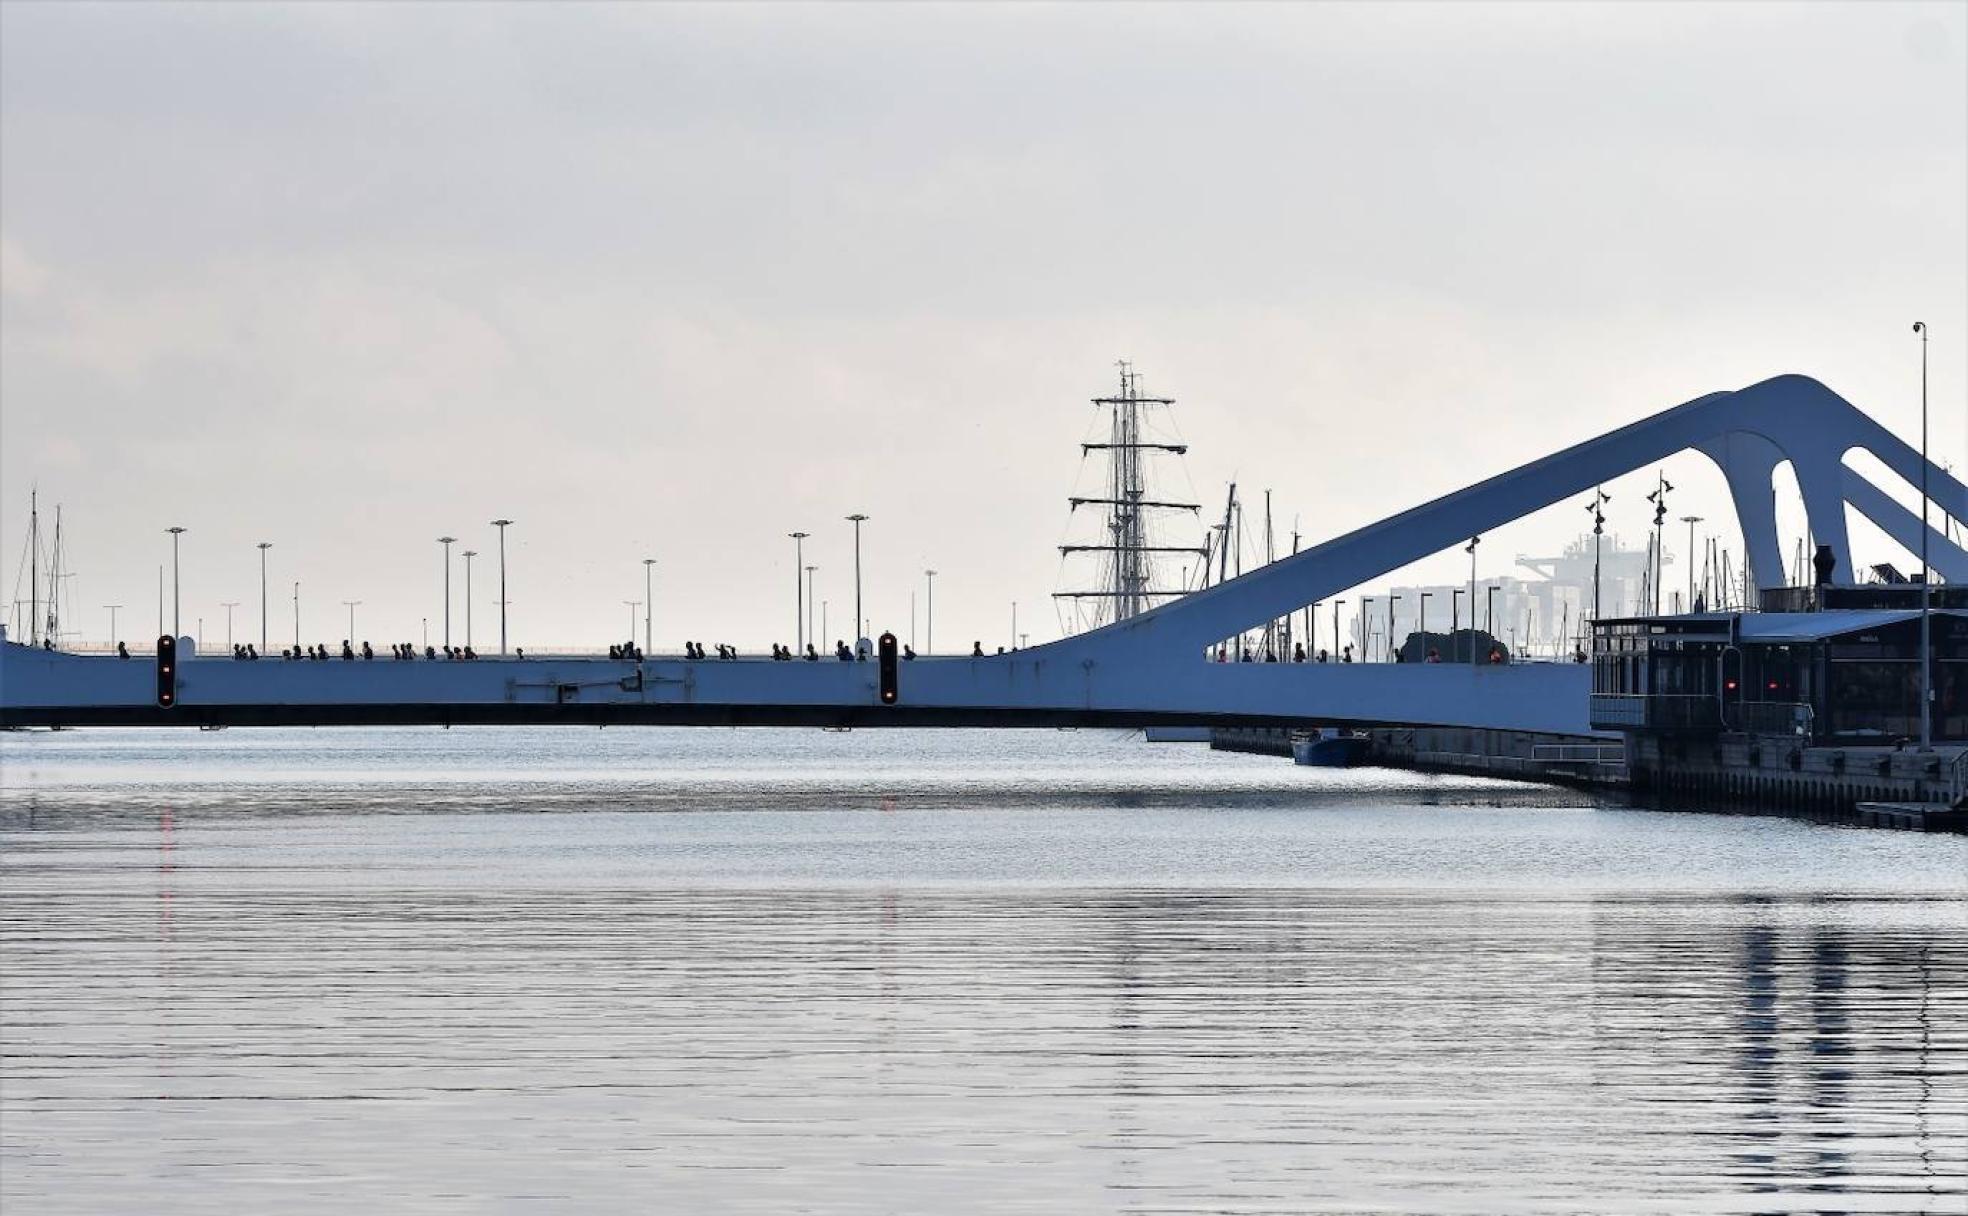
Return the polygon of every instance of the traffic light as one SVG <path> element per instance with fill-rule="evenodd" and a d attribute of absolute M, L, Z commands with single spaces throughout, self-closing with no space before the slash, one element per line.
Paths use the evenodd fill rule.
<path fill-rule="evenodd" d="M 896 704 L 898 697 L 898 649 L 897 640 L 891 632 L 884 632 L 878 640 L 879 693 L 881 702 L 886 705 Z"/>
<path fill-rule="evenodd" d="M 170 708 L 175 706 L 177 672 L 176 639 L 168 635 L 159 636 L 157 644 L 156 674 L 157 678 L 156 701 L 159 707 Z"/>

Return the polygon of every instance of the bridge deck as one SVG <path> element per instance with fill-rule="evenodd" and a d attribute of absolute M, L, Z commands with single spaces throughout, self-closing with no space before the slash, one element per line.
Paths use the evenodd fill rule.
<path fill-rule="evenodd" d="M 155 706 L 155 662 L 48 652 L 0 643 L 0 725 L 291 725 L 523 723 L 882 726 L 1139 726 L 1160 724 L 1289 725 L 1453 725 L 1585 734 L 1590 670 L 1571 664 L 1427 665 L 1162 663 L 1153 667 L 1066 657 L 1049 646 L 982 658 L 932 657 L 901 664 L 898 705 L 879 704 L 876 663 L 655 660 L 639 663 L 601 658 L 450 661 L 235 661 L 228 658 L 193 658 L 180 663 L 176 707 Z"/>

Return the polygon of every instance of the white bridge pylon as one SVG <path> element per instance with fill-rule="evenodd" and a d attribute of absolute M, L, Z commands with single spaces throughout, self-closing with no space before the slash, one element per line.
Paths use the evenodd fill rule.
<path fill-rule="evenodd" d="M 1700 451 L 1720 467 L 1730 491 L 1752 574 L 1759 587 L 1780 586 L 1783 566 L 1777 532 L 1773 475 L 1785 460 L 1792 464 L 1812 534 L 1836 556 L 1838 581 L 1855 581 L 1844 513 L 1848 502 L 1898 543 L 1919 553 L 1920 517 L 1842 462 L 1849 451 L 1863 448 L 1917 489 L 1921 454 L 1821 383 L 1803 375 L 1784 375 L 1735 391 L 1709 394 L 1365 527 L 1128 620 L 1044 647 L 1058 657 L 1074 650 L 1107 659 L 1120 652 L 1194 655 L 1229 638 L 1683 451 Z M 1955 520 L 1968 520 L 1968 488 L 1930 461 L 1928 468 L 1929 501 Z M 1944 581 L 1968 581 L 1968 554 L 1929 524 L 1929 562 Z"/>

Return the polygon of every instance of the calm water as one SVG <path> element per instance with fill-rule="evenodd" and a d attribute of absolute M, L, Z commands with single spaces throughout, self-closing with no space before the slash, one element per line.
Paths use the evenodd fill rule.
<path fill-rule="evenodd" d="M 1584 805 L 1568 791 L 1367 771 L 1324 772 L 1102 733 L 481 730 L 239 731 L 212 734 L 103 731 L 0 736 L 0 1207 L 7 1212 L 321 1211 L 1946 1212 L 1968 1211 L 1968 840 Z"/>

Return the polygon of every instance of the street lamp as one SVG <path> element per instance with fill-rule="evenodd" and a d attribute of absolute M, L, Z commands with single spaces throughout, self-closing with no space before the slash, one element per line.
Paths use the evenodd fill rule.
<path fill-rule="evenodd" d="M 507 652 L 506 597 L 506 558 L 505 529 L 514 521 L 502 518 L 491 521 L 492 526 L 499 528 L 500 590 L 500 652 L 503 657 Z"/>
<path fill-rule="evenodd" d="M 1688 592 L 1684 607 L 1690 613 L 1694 612 L 1695 598 L 1695 524 L 1702 522 L 1703 517 L 1690 515 L 1680 517 L 1681 522 L 1689 524 L 1689 547 Z"/>
<path fill-rule="evenodd" d="M 473 550 L 464 550 L 461 554 L 465 561 L 466 570 L 465 633 L 467 650 L 471 648 L 473 631 L 472 626 L 472 560 L 478 553 Z"/>
<path fill-rule="evenodd" d="M 262 635 L 260 648 L 264 653 L 268 648 L 268 627 L 267 558 L 266 551 L 273 546 L 271 542 L 259 542 L 257 546 L 260 551 L 260 564 L 262 599 Z"/>
<path fill-rule="evenodd" d="M 455 537 L 447 535 L 436 539 L 443 546 L 444 558 L 444 572 L 443 576 L 444 598 L 443 635 L 444 648 L 448 655 L 450 648 L 449 640 L 450 612 L 450 546 L 457 541 Z"/>
<path fill-rule="evenodd" d="M 118 604 L 103 605 L 110 612 L 111 620 L 110 640 L 113 646 L 117 641 L 116 613 L 124 605 Z"/>
<path fill-rule="evenodd" d="M 860 654 L 860 640 L 863 628 L 862 605 L 861 536 L 861 524 L 870 518 L 866 514 L 856 513 L 846 517 L 854 526 L 855 584 L 855 604 L 856 608 L 854 628 L 856 654 Z"/>
<path fill-rule="evenodd" d="M 231 650 L 233 646 L 233 609 L 240 605 L 235 601 L 222 602 L 222 606 L 226 609 L 226 622 L 227 650 Z"/>
<path fill-rule="evenodd" d="M 1343 599 L 1334 599 L 1333 604 L 1333 628 L 1334 652 L 1332 657 L 1335 662 L 1340 659 L 1341 637 L 1341 606 L 1347 601 Z"/>
<path fill-rule="evenodd" d="M 818 568 L 816 564 L 804 566 L 806 578 L 805 622 L 807 639 L 807 645 L 812 646 L 816 638 L 813 625 L 814 599 L 813 577 Z M 825 631 L 823 618 L 820 636 L 824 636 Z"/>
<path fill-rule="evenodd" d="M 1928 332 L 1924 322 L 1915 322 L 1912 327 L 1921 340 L 1921 566 L 1921 612 L 1920 751 L 1932 751 L 1931 624 L 1931 572 L 1929 561 L 1927 526 L 1929 493 L 1928 452 Z"/>
<path fill-rule="evenodd" d="M 1418 630 L 1422 638 L 1422 660 L 1427 661 L 1428 636 L 1426 626 L 1426 615 L 1427 601 L 1435 593 L 1428 591 L 1421 591 L 1419 595 L 1419 615 Z"/>
<path fill-rule="evenodd" d="M 1495 584 L 1486 586 L 1486 627 L 1485 632 L 1489 634 L 1494 645 L 1495 638 L 1493 621 L 1494 615 L 1494 597 L 1500 587 Z"/>
<path fill-rule="evenodd" d="M 293 585 L 293 614 L 295 635 L 294 646 L 295 654 L 298 659 L 301 646 L 301 620 L 299 602 L 299 594 L 300 582 L 296 581 Z"/>
<path fill-rule="evenodd" d="M 927 587 L 927 602 L 925 616 L 925 654 L 934 654 L 933 641 L 933 581 L 937 573 L 933 568 L 924 570 Z"/>
<path fill-rule="evenodd" d="M 1377 597 L 1362 597 L 1358 623 L 1360 642 L 1360 659 L 1362 663 L 1370 661 L 1369 646 L 1369 623 L 1371 615 L 1371 607 Z"/>
<path fill-rule="evenodd" d="M 795 541 L 795 583 L 796 599 L 795 622 L 796 643 L 794 648 L 796 653 L 803 649 L 804 641 L 803 632 L 806 613 L 802 593 L 803 541 L 810 534 L 804 531 L 794 531 L 787 535 Z"/>
<path fill-rule="evenodd" d="M 179 568 L 179 538 L 187 529 L 181 526 L 173 526 L 166 529 L 173 539 L 172 580 L 173 628 L 172 632 L 175 637 L 180 633 L 180 591 Z"/>
<path fill-rule="evenodd" d="M 1389 627 L 1386 644 L 1388 661 L 1394 661 L 1396 653 L 1396 646 L 1393 640 L 1396 628 L 1395 619 L 1395 604 L 1404 597 L 1390 593 L 1388 597 Z"/>
<path fill-rule="evenodd" d="M 348 639 L 352 644 L 356 636 L 355 625 L 355 608 L 363 602 L 359 600 L 341 601 L 348 610 L 348 620 L 349 626 Z"/>
<path fill-rule="evenodd" d="M 630 629 L 627 636 L 632 647 L 633 631 L 634 633 L 634 620 L 637 608 L 641 607 L 643 601 L 631 600 L 625 600 L 621 602 L 631 609 L 629 617 Z"/>
<path fill-rule="evenodd" d="M 653 613 L 652 572 L 656 559 L 646 558 L 641 560 L 645 570 L 645 653 L 652 651 L 651 618 Z"/>

